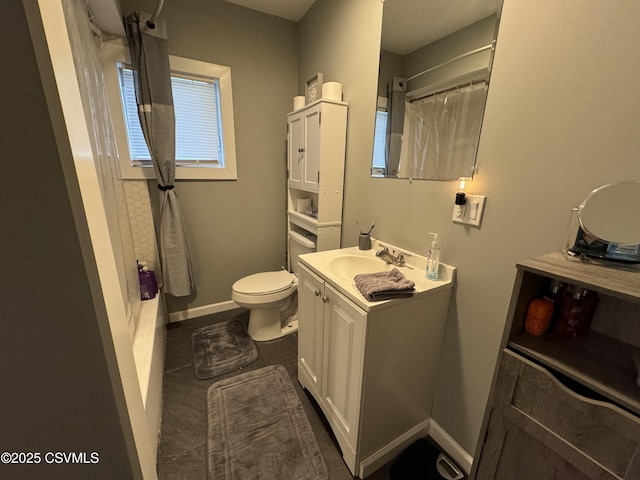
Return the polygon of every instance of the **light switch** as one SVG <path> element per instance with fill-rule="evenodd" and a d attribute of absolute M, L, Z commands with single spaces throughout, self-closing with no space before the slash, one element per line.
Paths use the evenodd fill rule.
<path fill-rule="evenodd" d="M 478 195 L 467 195 L 465 196 L 466 200 L 462 216 L 458 216 L 458 206 L 454 204 L 454 209 L 452 218 L 453 222 L 458 223 L 476 226 L 480 226 L 484 209 L 486 198 L 486 196 Z"/>

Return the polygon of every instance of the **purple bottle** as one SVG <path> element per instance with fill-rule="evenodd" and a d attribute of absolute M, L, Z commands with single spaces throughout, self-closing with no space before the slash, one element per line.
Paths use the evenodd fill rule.
<path fill-rule="evenodd" d="M 138 263 L 138 271 L 140 288 L 141 300 L 146 300 L 155 298 L 158 291 L 157 281 L 154 272 L 150 270 L 143 264 Z"/>

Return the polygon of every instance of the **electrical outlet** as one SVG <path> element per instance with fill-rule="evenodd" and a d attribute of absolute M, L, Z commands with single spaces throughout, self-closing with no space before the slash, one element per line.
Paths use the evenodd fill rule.
<path fill-rule="evenodd" d="M 472 195 L 466 194 L 466 202 L 464 206 L 454 205 L 453 215 L 452 218 L 453 222 L 469 225 L 480 226 L 484 209 L 486 198 L 486 196 L 478 195 Z M 461 210 L 460 207 L 464 207 Z"/>

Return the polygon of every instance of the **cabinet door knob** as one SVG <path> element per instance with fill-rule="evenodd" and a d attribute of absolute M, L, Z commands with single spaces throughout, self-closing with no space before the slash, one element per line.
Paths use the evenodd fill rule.
<path fill-rule="evenodd" d="M 302 147 L 301 146 L 298 150 L 299 153 L 303 153 L 304 152 L 304 148 Z"/>
<path fill-rule="evenodd" d="M 328 298 L 325 296 L 323 296 L 322 299 L 323 303 L 327 303 L 328 302 Z"/>
<path fill-rule="evenodd" d="M 315 296 L 320 296 L 321 293 L 319 289 L 318 291 L 317 288 L 314 293 L 315 293 Z"/>

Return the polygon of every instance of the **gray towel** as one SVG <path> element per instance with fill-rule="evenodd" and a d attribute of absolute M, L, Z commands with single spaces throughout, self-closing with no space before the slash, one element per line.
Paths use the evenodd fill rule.
<path fill-rule="evenodd" d="M 389 271 L 356 275 L 354 279 L 356 286 L 363 295 L 369 301 L 379 301 L 397 298 L 402 298 L 411 297 L 414 293 L 414 282 L 406 278 L 396 267 Z"/>

